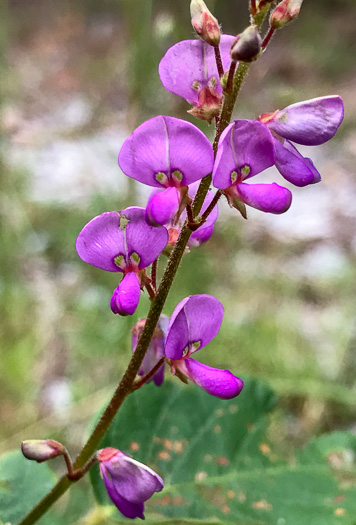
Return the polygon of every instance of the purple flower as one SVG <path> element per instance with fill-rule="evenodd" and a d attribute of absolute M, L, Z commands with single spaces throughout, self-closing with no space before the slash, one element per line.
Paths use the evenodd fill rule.
<path fill-rule="evenodd" d="M 324 144 L 334 136 L 344 117 L 344 105 L 340 96 L 327 96 L 312 99 L 291 105 L 282 110 L 278 110 L 273 113 L 262 114 L 259 118 L 273 133 L 276 153 L 276 167 L 284 178 L 293 184 L 300 187 L 319 182 L 321 177 L 310 159 L 302 156 L 290 141 L 307 146 Z"/>
<path fill-rule="evenodd" d="M 125 141 L 120 151 L 118 159 L 120 167 L 124 173 L 142 183 L 155 187 L 164 188 L 175 187 L 179 188 L 190 184 L 209 174 L 212 170 L 214 159 L 213 148 L 206 136 L 196 127 L 190 123 L 180 119 L 164 116 L 158 116 L 143 123 Z"/>
<path fill-rule="evenodd" d="M 133 459 L 121 451 L 114 448 L 109 447 L 97 451 L 97 457 L 99 462 L 100 472 L 105 484 L 106 489 L 110 498 L 121 513 L 126 517 L 132 519 L 138 518 L 145 519 L 144 514 L 144 502 L 148 500 L 155 492 L 160 492 L 163 488 L 163 481 L 160 476 L 147 466 Z"/>
<path fill-rule="evenodd" d="M 141 282 L 145 268 L 155 260 L 165 247 L 168 241 L 168 231 L 164 228 L 158 229 L 148 225 L 145 219 L 145 209 L 137 207 L 131 207 L 120 211 L 106 212 L 92 219 L 81 231 L 76 242 L 76 249 L 79 256 L 84 262 L 107 271 L 124 273 L 124 277 L 114 292 L 111 301 L 111 308 L 113 312 L 122 315 L 132 315 L 135 311 L 139 302 Z"/>
<path fill-rule="evenodd" d="M 225 129 L 220 138 L 213 173 L 213 183 L 216 188 L 223 189 L 231 205 L 241 210 L 243 214 L 243 203 L 265 212 L 274 213 L 283 213 L 290 207 L 292 196 L 289 190 L 277 184 L 247 184 L 245 181 L 258 174 L 275 163 L 275 148 L 272 135 L 267 126 L 258 121 L 236 120 Z"/>
<path fill-rule="evenodd" d="M 149 373 L 160 360 L 165 356 L 164 349 L 164 342 L 169 322 L 169 318 L 165 315 L 161 315 L 145 356 L 138 372 L 138 376 L 144 376 Z M 136 323 L 132 329 L 132 346 L 133 352 L 136 350 L 137 344 L 145 325 L 146 319 L 141 319 Z M 147 384 L 153 380 L 156 386 L 161 386 L 164 379 L 164 362 L 162 365 L 150 380 L 147 381 Z"/>
<path fill-rule="evenodd" d="M 169 91 L 184 98 L 195 107 L 189 113 L 210 122 L 219 112 L 222 100 L 222 91 L 213 47 L 201 40 L 184 40 L 176 44 L 168 50 L 159 65 L 159 76 L 164 87 Z M 224 71 L 228 70 L 231 62 L 230 49 L 234 36 L 228 35 L 221 35 L 220 50 Z"/>
<path fill-rule="evenodd" d="M 181 199 L 185 198 L 184 193 L 181 197 L 180 191 L 175 188 L 169 188 L 165 190 L 156 188 L 151 191 L 146 208 L 146 219 L 148 223 L 155 226 L 164 225 L 168 229 L 169 235 L 168 246 L 174 246 L 175 243 L 187 217 L 185 209 L 181 211 L 179 216 L 177 215 L 180 208 Z M 211 236 L 213 232 L 214 224 L 218 217 L 218 206 L 215 207 L 208 217 L 206 221 L 202 226 L 192 233 L 187 246 L 198 246 L 208 240 Z M 214 196 L 213 192 L 209 190 L 202 206 L 201 213 L 205 211 L 211 202 Z M 189 186 L 188 195 L 193 200 L 199 187 L 199 181 Z"/>
<path fill-rule="evenodd" d="M 191 357 L 192 354 L 208 344 L 217 334 L 220 328 L 224 312 L 222 304 L 215 298 L 209 295 L 193 295 L 182 300 L 175 309 L 171 317 L 166 337 L 165 348 L 165 356 L 170 359 L 172 374 L 185 376 L 202 388 L 211 395 L 225 399 L 236 397 L 241 391 L 243 387 L 243 381 L 227 370 L 216 369 L 200 363 Z"/>

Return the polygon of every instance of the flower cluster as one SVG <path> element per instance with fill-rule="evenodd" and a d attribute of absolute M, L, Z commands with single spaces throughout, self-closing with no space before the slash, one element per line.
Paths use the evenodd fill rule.
<path fill-rule="evenodd" d="M 310 159 L 303 156 L 292 143 L 308 146 L 321 145 L 334 136 L 343 119 L 343 102 L 339 96 L 325 96 L 290 105 L 284 109 L 262 114 L 256 120 L 238 119 L 219 132 L 216 155 L 208 138 L 194 124 L 169 116 L 158 116 L 143 123 L 126 139 L 119 153 L 118 162 L 124 174 L 152 188 L 145 208 L 132 207 L 119 211 L 106 212 L 90 221 L 79 234 L 76 245 L 78 254 L 85 262 L 107 271 L 123 273 L 123 278 L 111 297 L 111 310 L 121 315 L 131 315 L 137 310 L 141 289 L 146 288 L 154 298 L 156 291 L 156 271 L 148 276 L 145 269 L 157 260 L 160 254 L 170 255 L 184 225 L 192 229 L 185 253 L 211 238 L 218 215 L 217 201 L 221 194 L 247 219 L 246 205 L 267 213 L 280 214 L 288 210 L 292 201 L 291 189 L 276 182 L 269 184 L 258 182 L 258 175 L 273 165 L 288 183 L 300 187 L 319 182 L 322 178 Z M 164 87 L 171 92 L 184 98 L 192 107 L 188 113 L 209 123 L 215 120 L 219 130 L 219 117 L 226 90 L 239 60 L 249 62 L 257 58 L 264 46 L 256 25 L 252 25 L 239 36 L 221 35 L 219 25 L 202 0 L 193 0 L 191 6 L 192 24 L 201 39 L 180 41 L 168 50 L 159 65 L 159 75 Z M 218 333 L 223 319 L 224 307 L 215 297 L 202 294 L 187 297 L 179 302 L 170 318 L 161 316 L 138 372 L 139 387 L 152 381 L 159 387 L 163 384 L 165 363 L 169 365 L 171 373 L 184 382 L 191 381 L 211 395 L 224 399 L 236 397 L 243 389 L 243 381 L 229 371 L 210 367 L 197 361 L 192 355 L 208 344 Z M 126 518 L 143 518 L 144 502 L 156 491 L 163 490 L 163 481 L 155 472 L 116 449 L 108 448 L 97 452 L 101 473 L 110 498 Z M 202 179 L 210 174 L 216 193 L 208 189 L 197 217 L 192 214 L 192 205 Z M 141 318 L 132 329 L 132 348 L 134 353 L 147 321 Z M 277 15 L 291 18 L 289 0 L 285 0 L 272 17 L 275 25 Z"/>
<path fill-rule="evenodd" d="M 275 182 L 268 184 L 257 181 L 260 173 L 273 166 L 289 184 L 300 187 L 319 182 L 322 178 L 310 158 L 304 157 L 294 145 L 315 146 L 325 143 L 335 135 L 343 119 L 344 111 L 342 99 L 336 95 L 316 98 L 290 105 L 283 109 L 260 115 L 257 119 L 237 119 L 229 124 L 223 118 L 227 97 L 234 93 L 235 72 L 239 62 L 248 63 L 257 59 L 264 51 L 274 31 L 285 25 L 299 14 L 302 0 L 282 0 L 272 12 L 269 31 L 263 41 L 254 15 L 270 1 L 250 2 L 252 24 L 237 36 L 221 34 L 218 22 L 207 8 L 203 0 L 191 0 L 192 25 L 201 39 L 180 41 L 168 50 L 159 64 L 159 75 L 164 88 L 185 99 L 192 107 L 188 112 L 199 119 L 216 124 L 214 148 L 204 133 L 194 125 L 182 119 L 160 115 L 142 123 L 125 141 L 119 153 L 118 162 L 124 174 L 151 188 L 146 207 L 129 207 L 123 210 L 106 212 L 92 219 L 79 233 L 76 243 L 77 253 L 83 261 L 105 271 L 122 274 L 122 278 L 112 294 L 110 304 L 113 314 L 133 315 L 137 308 L 142 290 L 146 289 L 154 301 L 152 311 L 156 317 L 161 313 L 163 301 L 157 305 L 160 289 L 164 300 L 168 289 L 166 281 L 157 289 L 157 267 L 159 255 L 172 256 L 169 263 L 177 269 L 181 255 L 209 240 L 218 217 L 217 202 L 223 194 L 229 204 L 247 218 L 246 205 L 267 213 L 282 214 L 291 207 L 292 195 L 290 188 Z M 158 387 L 163 384 L 165 363 L 169 365 L 171 373 L 187 384 L 189 380 L 211 395 L 223 399 L 230 399 L 239 395 L 243 388 L 243 381 L 228 370 L 213 368 L 196 360 L 195 353 L 205 347 L 218 334 L 225 311 L 220 301 L 211 295 L 200 294 L 182 298 L 170 317 L 161 314 L 156 329 L 152 321 L 148 328 L 153 334 L 144 357 L 140 339 L 146 325 L 146 319 L 139 320 L 132 329 L 133 370 L 138 370 L 139 379 L 128 387 L 133 390 L 151 381 Z M 98 451 L 93 459 L 98 460 L 101 474 L 110 498 L 125 517 L 144 519 L 144 504 L 154 493 L 163 490 L 163 480 L 154 471 L 117 449 L 109 447 Z M 68 477 L 73 480 L 90 468 L 91 462 L 79 472 L 74 469 L 66 449 L 58 442 L 51 440 L 31 440 L 23 443 L 22 451 L 28 459 L 40 462 L 63 454 L 68 467 Z M 181 238 L 187 245 L 176 243 L 183 229 Z M 145 270 L 152 265 L 151 275 Z M 179 258 L 173 258 L 180 249 Z M 216 191 L 208 187 L 211 182 Z"/>

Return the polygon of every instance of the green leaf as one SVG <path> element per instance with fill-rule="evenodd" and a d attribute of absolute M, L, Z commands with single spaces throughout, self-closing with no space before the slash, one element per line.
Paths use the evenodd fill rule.
<path fill-rule="evenodd" d="M 150 384 L 130 395 L 112 424 L 108 433 L 102 442 L 101 447 L 112 446 L 132 455 L 161 474 L 165 481 L 166 486 L 202 480 L 210 477 L 223 476 L 233 468 L 250 468 L 257 463 L 269 465 L 270 461 L 258 448 L 265 431 L 266 420 L 265 415 L 275 406 L 276 398 L 270 389 L 262 383 L 252 380 L 247 380 L 244 389 L 238 398 L 226 401 L 208 395 L 201 389 L 194 387 L 182 387 L 168 380 L 160 389 Z M 102 504 L 110 503 L 96 465 L 91 471 L 91 477 L 96 498 Z M 188 513 L 184 517 L 201 517 Z"/>
<path fill-rule="evenodd" d="M 56 478 L 52 470 L 45 464 L 38 464 L 35 462 L 27 460 L 19 451 L 14 451 L 5 455 L 0 458 L 0 513 L 1 519 L 5 522 L 16 523 L 24 517 L 52 488 L 56 481 Z"/>
<path fill-rule="evenodd" d="M 356 525 L 356 473 L 355 469 L 356 437 L 349 433 L 337 433 L 320 437 L 312 442 L 289 462 L 279 457 L 265 438 L 267 414 L 275 404 L 275 397 L 267 387 L 254 380 L 247 380 L 242 394 L 236 399 L 224 401 L 209 396 L 199 388 L 180 387 L 169 381 L 159 389 L 150 384 L 130 396 L 113 423 L 101 446 L 111 446 L 122 450 L 157 471 L 165 480 L 165 489 L 146 503 L 147 522 L 172 524 L 179 523 L 219 523 L 238 525 Z M 100 504 L 110 504 L 97 468 L 90 471 L 95 495 Z M 113 523 L 128 523 L 118 514 L 112 514 Z"/>

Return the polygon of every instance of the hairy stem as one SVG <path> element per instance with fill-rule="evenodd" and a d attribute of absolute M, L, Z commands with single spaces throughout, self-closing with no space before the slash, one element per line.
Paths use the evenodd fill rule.
<path fill-rule="evenodd" d="M 275 31 L 275 29 L 271 27 L 270 27 L 262 43 L 262 50 L 264 50 L 267 46 L 271 39 Z"/>
<path fill-rule="evenodd" d="M 221 78 L 224 74 L 224 70 L 221 57 L 219 45 L 213 46 L 214 48 L 215 58 L 219 76 Z"/>
<path fill-rule="evenodd" d="M 157 289 L 157 274 L 158 258 L 152 263 L 151 270 L 151 280 L 153 288 L 156 293 Z"/>

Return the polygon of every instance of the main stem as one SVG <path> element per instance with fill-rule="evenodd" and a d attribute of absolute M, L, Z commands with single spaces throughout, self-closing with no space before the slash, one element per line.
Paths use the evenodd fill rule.
<path fill-rule="evenodd" d="M 126 397 L 131 392 L 138 371 L 147 350 L 157 324 L 190 236 L 192 232 L 186 223 L 182 229 L 170 257 L 156 296 L 153 300 L 140 338 L 128 366 L 110 402 L 106 408 L 94 430 L 73 465 L 74 469 L 81 469 L 94 454 Z M 250 64 L 240 63 L 235 76 L 233 92 L 225 95 L 220 119 L 213 146 L 215 155 L 220 135 L 230 122 L 236 99 Z M 30 512 L 18 525 L 32 525 L 63 495 L 73 482 L 69 480 L 67 476 L 63 476 L 52 489 Z M 192 207 L 194 217 L 198 216 L 211 183 L 211 175 L 207 175 L 201 182 Z M 255 22 L 260 28 L 268 11 L 268 5 L 256 17 Z"/>

